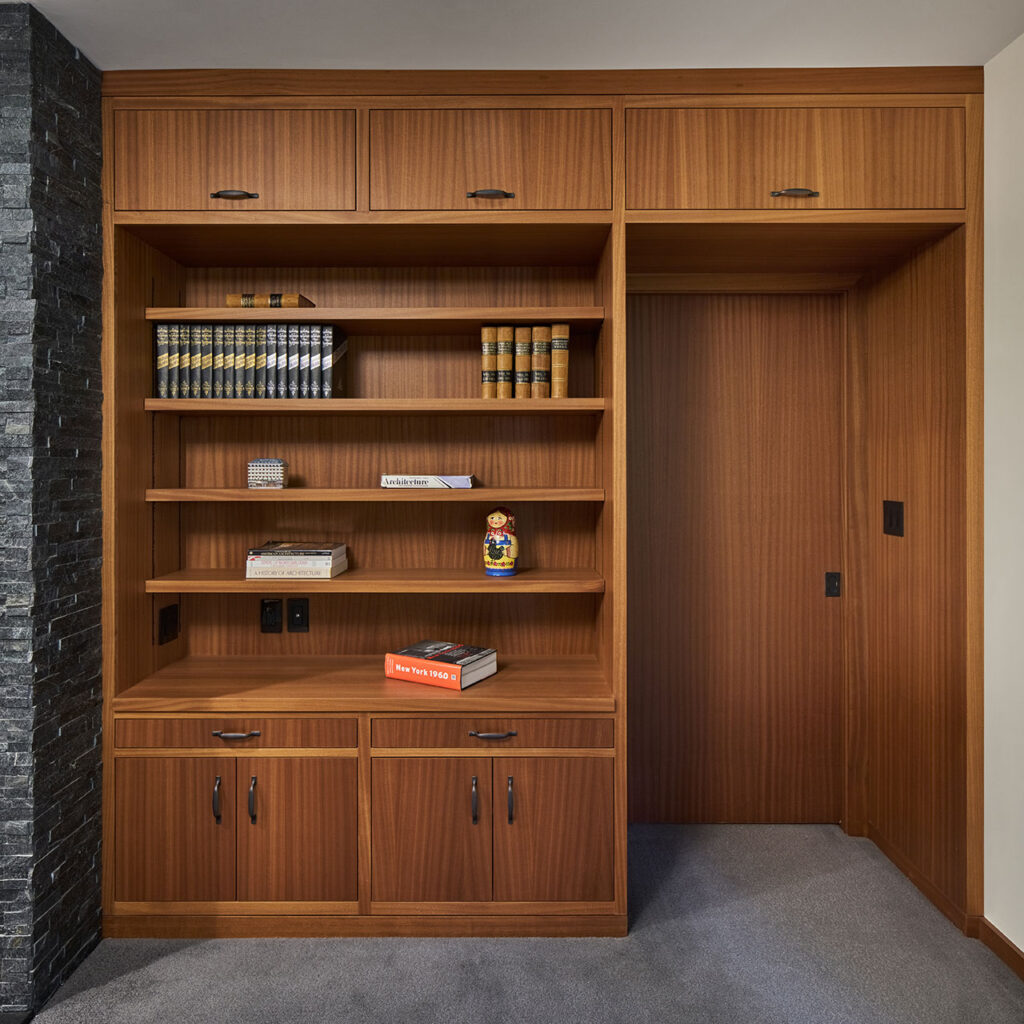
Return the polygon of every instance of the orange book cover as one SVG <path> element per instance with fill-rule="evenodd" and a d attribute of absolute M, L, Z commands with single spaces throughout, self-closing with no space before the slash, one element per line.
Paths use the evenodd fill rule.
<path fill-rule="evenodd" d="M 385 655 L 385 675 L 390 678 L 459 690 L 463 689 L 496 671 L 496 657 L 495 650 L 445 642 L 424 641 Z"/>

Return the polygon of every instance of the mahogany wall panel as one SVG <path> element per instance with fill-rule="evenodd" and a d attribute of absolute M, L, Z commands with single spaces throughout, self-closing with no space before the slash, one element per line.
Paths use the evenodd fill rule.
<path fill-rule="evenodd" d="M 946 898 L 947 907 L 964 908 L 966 840 L 966 567 L 964 238 L 962 230 L 925 249 L 894 272 L 865 283 L 855 294 L 856 337 L 863 348 L 865 414 L 862 441 L 866 486 L 866 516 L 858 543 L 863 547 L 865 573 L 859 655 L 863 665 L 867 830 L 900 864 Z M 904 501 L 905 537 L 882 535 L 882 501 Z"/>
<path fill-rule="evenodd" d="M 841 570 L 843 299 L 828 295 L 690 295 L 629 297 L 630 626 L 629 631 L 631 818 L 650 821 L 839 821 L 841 811 L 842 721 L 842 601 L 824 597 L 824 572 Z"/>

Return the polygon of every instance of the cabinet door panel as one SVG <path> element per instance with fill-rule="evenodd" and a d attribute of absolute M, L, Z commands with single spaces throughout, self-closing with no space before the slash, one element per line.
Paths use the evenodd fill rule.
<path fill-rule="evenodd" d="M 235 899 L 235 763 L 233 758 L 138 757 L 117 759 L 115 767 L 115 898 L 120 901 L 219 901 Z M 219 825 L 214 815 L 214 790 L 219 776 Z"/>
<path fill-rule="evenodd" d="M 609 209 L 611 204 L 611 111 L 606 109 L 515 109 L 507 110 L 377 110 L 371 112 L 371 208 L 381 210 L 448 210 Z M 514 198 L 468 198 L 467 192 L 493 188 L 514 193 Z"/>
<path fill-rule="evenodd" d="M 962 108 L 867 107 L 863 108 L 660 108 L 627 110 L 627 207 L 631 209 L 835 209 L 962 208 L 964 204 L 965 124 Z M 771 197 L 772 190 L 806 187 L 821 194 L 810 198 Z"/>
<path fill-rule="evenodd" d="M 244 900 L 273 901 L 353 901 L 357 899 L 357 760 L 353 758 L 273 758 L 239 759 L 237 772 L 238 832 L 238 898 Z M 250 816 L 250 808 L 255 811 L 255 823 Z"/>
<path fill-rule="evenodd" d="M 512 901 L 604 901 L 614 899 L 613 842 L 613 758 L 495 758 L 494 763 L 495 822 L 494 827 L 494 899 Z M 512 810 L 508 807 L 510 779 L 512 792 Z"/>
<path fill-rule="evenodd" d="M 115 113 L 115 203 L 119 210 L 350 210 L 355 208 L 355 116 L 353 110 L 227 110 L 122 110 Z M 211 192 L 234 188 L 258 194 L 258 199 L 211 199 Z"/>
<path fill-rule="evenodd" d="M 489 758 L 374 758 L 372 768 L 372 898 L 379 901 L 483 901 L 491 899 L 491 764 Z M 473 822 L 473 779 L 477 779 L 477 820 Z"/>

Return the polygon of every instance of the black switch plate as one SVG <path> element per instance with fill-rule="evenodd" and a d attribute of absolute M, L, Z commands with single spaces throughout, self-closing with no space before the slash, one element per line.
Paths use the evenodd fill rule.
<path fill-rule="evenodd" d="M 841 597 L 841 574 L 838 572 L 825 572 L 825 597 Z"/>
<path fill-rule="evenodd" d="M 308 598 L 293 598 L 288 600 L 288 632 L 309 632 L 309 603 Z"/>
<path fill-rule="evenodd" d="M 282 633 L 282 622 L 282 599 L 271 599 L 263 598 L 261 602 L 261 633 Z"/>
<path fill-rule="evenodd" d="M 180 607 L 177 602 L 160 608 L 158 615 L 158 646 L 177 640 L 180 632 Z"/>
<path fill-rule="evenodd" d="M 904 537 L 904 503 L 900 501 L 883 500 L 883 534 Z"/>

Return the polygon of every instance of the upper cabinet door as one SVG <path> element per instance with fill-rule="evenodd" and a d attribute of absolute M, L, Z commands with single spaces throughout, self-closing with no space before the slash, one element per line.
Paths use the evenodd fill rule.
<path fill-rule="evenodd" d="M 422 109 L 372 111 L 370 148 L 371 208 L 377 210 L 603 210 L 611 208 L 611 109 Z M 470 197 L 475 191 L 493 194 Z"/>
<path fill-rule="evenodd" d="M 115 115 L 115 205 L 120 210 L 351 210 L 355 209 L 355 114 L 353 110 L 318 109 L 306 110 L 118 110 Z M 228 190 L 256 197 L 212 198 L 210 194 Z"/>
<path fill-rule="evenodd" d="M 766 108 L 633 108 L 626 111 L 627 170 L 626 175 L 628 209 L 857 209 L 960 208 L 964 206 L 965 129 L 963 109 L 950 107 Z M 819 196 L 771 196 L 787 188 L 817 191 Z"/>

